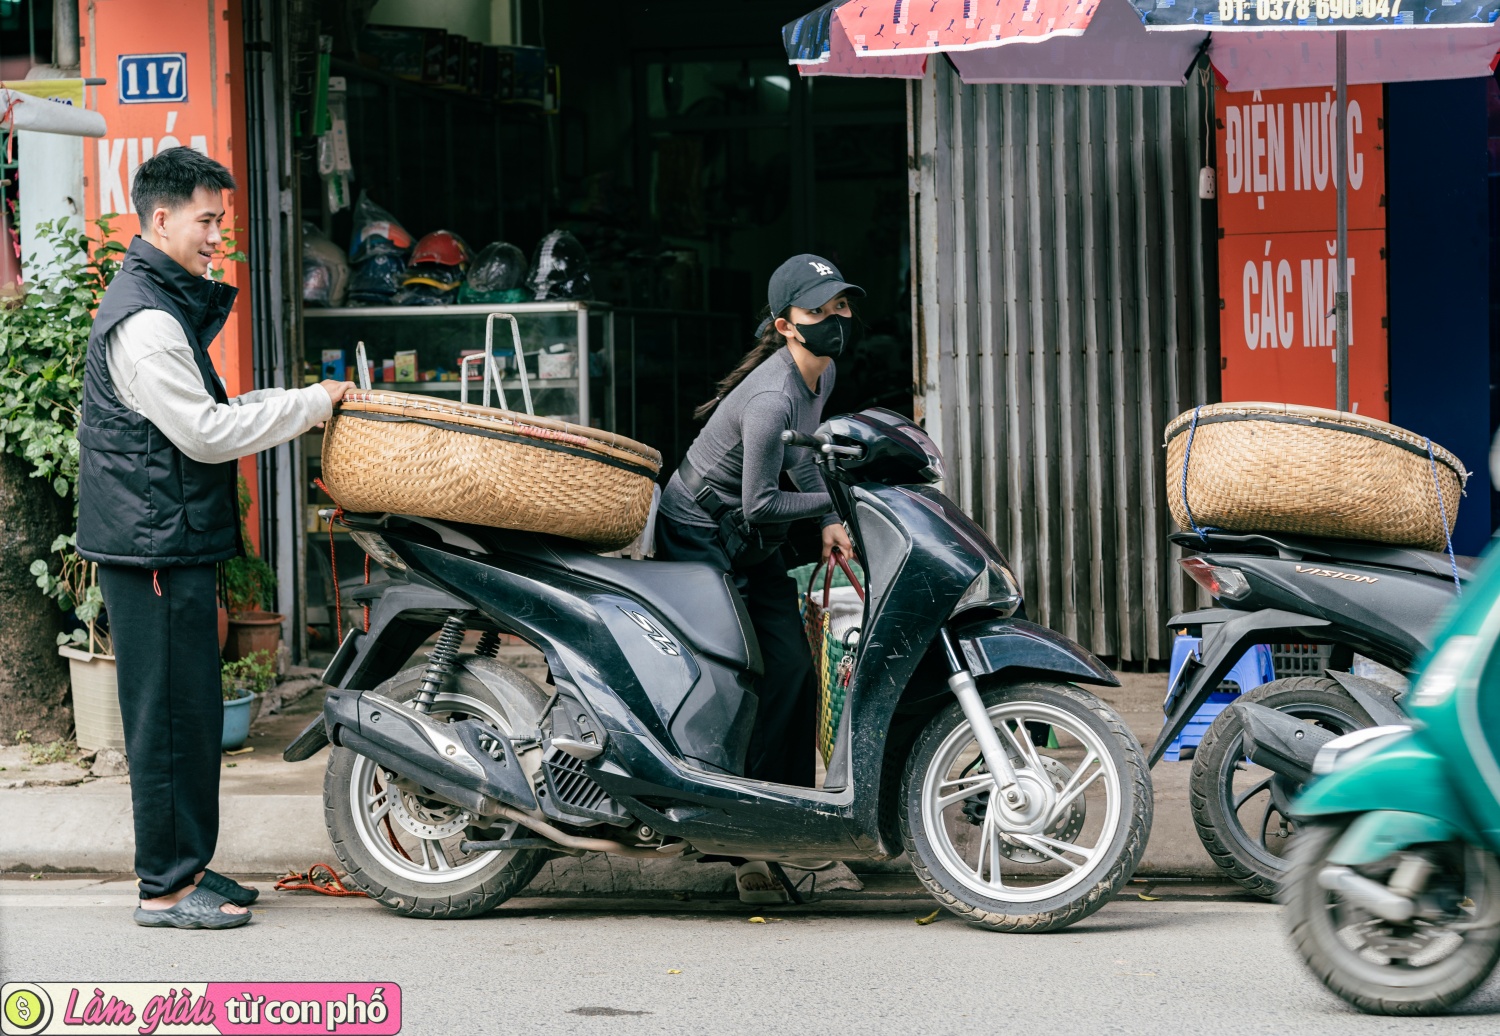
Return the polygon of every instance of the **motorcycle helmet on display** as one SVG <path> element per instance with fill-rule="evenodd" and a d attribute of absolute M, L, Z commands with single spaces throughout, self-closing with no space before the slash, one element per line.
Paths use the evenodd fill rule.
<path fill-rule="evenodd" d="M 372 255 L 354 264 L 349 284 L 348 299 L 352 305 L 376 306 L 389 304 L 394 294 L 399 290 L 406 268 L 406 262 L 402 254 L 391 252 L 385 252 Z"/>
<path fill-rule="evenodd" d="M 354 228 L 349 251 L 351 259 L 357 263 L 378 254 L 396 254 L 404 257 L 412 248 L 412 237 L 393 215 L 370 200 L 367 193 L 362 190 L 353 212 Z"/>
<path fill-rule="evenodd" d="M 594 296 L 589 274 L 589 261 L 583 246 L 570 232 L 555 229 L 543 238 L 537 247 L 528 281 L 534 301 L 566 300 L 591 300 Z"/>
<path fill-rule="evenodd" d="M 523 252 L 510 242 L 493 242 L 482 250 L 475 259 L 459 292 L 459 304 L 489 304 L 531 301 L 532 293 L 523 286 L 527 271 L 527 262 Z"/>
<path fill-rule="evenodd" d="M 401 280 L 401 288 L 392 299 L 394 305 L 428 305 L 449 304 L 455 301 L 471 260 L 470 250 L 462 238 L 450 231 L 439 230 L 427 234 L 418 241 Z"/>

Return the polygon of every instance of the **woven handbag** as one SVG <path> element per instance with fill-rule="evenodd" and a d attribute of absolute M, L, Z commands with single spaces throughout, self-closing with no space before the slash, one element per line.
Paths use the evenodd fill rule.
<path fill-rule="evenodd" d="M 616 550 L 632 542 L 645 527 L 662 458 L 656 450 L 622 436 L 553 419 L 407 393 L 349 390 L 328 424 L 323 440 L 322 477 L 332 498 L 348 512 L 403 514 L 549 534 L 579 540 L 599 550 Z"/>
<path fill-rule="evenodd" d="M 1240 402 L 1205 405 L 1179 415 L 1165 428 L 1168 504 L 1178 527 L 1185 531 L 1280 532 L 1443 550 L 1452 532 L 1468 472 L 1451 452 L 1406 429 L 1352 413 L 1280 403 Z"/>
<path fill-rule="evenodd" d="M 842 569 L 860 600 L 864 600 L 864 591 L 848 561 L 839 550 L 835 549 L 824 566 L 821 604 L 816 598 L 813 585 L 818 577 L 815 569 L 803 606 L 803 622 L 818 680 L 817 745 L 826 765 L 831 759 L 853 667 L 854 656 L 833 633 L 833 619 L 829 611 L 834 563 Z"/>

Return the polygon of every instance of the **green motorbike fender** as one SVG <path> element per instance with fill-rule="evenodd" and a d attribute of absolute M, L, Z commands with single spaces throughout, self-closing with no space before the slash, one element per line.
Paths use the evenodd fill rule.
<path fill-rule="evenodd" d="M 1449 779 L 1443 761 L 1408 735 L 1313 781 L 1291 806 L 1292 815 L 1300 820 L 1339 815 L 1365 814 L 1349 828 L 1334 851 L 1339 863 L 1351 865 L 1373 862 L 1409 845 L 1448 840 L 1456 836 L 1483 845 Z"/>

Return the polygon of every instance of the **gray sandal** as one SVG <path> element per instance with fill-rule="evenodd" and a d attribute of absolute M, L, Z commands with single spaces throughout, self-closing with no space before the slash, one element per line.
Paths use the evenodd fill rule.
<path fill-rule="evenodd" d="M 244 886 L 210 869 L 205 869 L 203 878 L 198 885 L 238 906 L 247 907 L 256 901 L 260 890 Z"/>
<path fill-rule="evenodd" d="M 237 914 L 224 913 L 220 908 L 230 901 L 204 887 L 199 886 L 172 907 L 164 910 L 149 910 L 138 906 L 134 912 L 135 924 L 147 927 L 163 927 L 183 929 L 225 929 L 237 927 L 248 923 L 251 918 L 251 913 Z"/>

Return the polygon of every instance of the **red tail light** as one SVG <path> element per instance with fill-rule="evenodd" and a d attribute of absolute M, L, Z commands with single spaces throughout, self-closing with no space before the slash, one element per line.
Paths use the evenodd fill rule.
<path fill-rule="evenodd" d="M 1193 580 L 1206 590 L 1215 598 L 1240 599 L 1249 593 L 1250 587 L 1243 573 L 1236 569 L 1212 564 L 1200 557 L 1189 557 L 1181 560 L 1180 564 Z"/>

